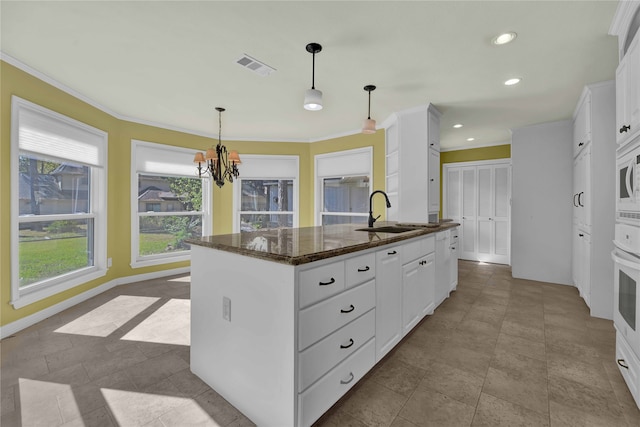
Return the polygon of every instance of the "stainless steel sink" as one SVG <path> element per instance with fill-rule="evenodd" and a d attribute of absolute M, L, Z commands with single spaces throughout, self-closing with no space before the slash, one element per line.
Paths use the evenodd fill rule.
<path fill-rule="evenodd" d="M 357 229 L 354 231 L 365 231 L 375 233 L 375 232 L 396 233 L 401 233 L 405 232 L 414 231 L 418 229 L 414 227 L 391 226 L 383 226 L 379 227 L 365 228 Z"/>

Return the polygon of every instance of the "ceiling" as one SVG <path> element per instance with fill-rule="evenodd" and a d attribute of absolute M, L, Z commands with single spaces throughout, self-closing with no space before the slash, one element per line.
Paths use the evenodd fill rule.
<path fill-rule="evenodd" d="M 617 39 L 607 34 L 618 3 L 614 1 L 259 1 L 108 1 L 110 2 L 1 1 L 1 52 L 54 80 L 118 117 L 206 135 L 218 135 L 216 105 L 228 108 L 223 117 L 223 139 L 308 142 L 357 132 L 367 115 L 367 83 L 378 86 L 372 94 L 371 115 L 380 124 L 394 112 L 432 103 L 442 112 L 441 143 L 444 150 L 510 142 L 510 130 L 527 125 L 570 118 L 584 85 L 614 78 L 617 62 Z M 315 87 L 324 93 L 324 110 L 313 112 L 302 109 L 304 92 L 311 86 L 312 55 L 304 49 L 309 42 L 321 43 L 323 50 L 316 55 Z M 277 70 L 264 78 L 235 63 L 245 53 Z M 501 46 L 492 45 L 492 38 L 508 30 L 519 34 L 514 42 Z M 513 76 L 523 78 L 519 85 L 506 86 L 502 83 Z M 458 130 L 451 127 L 457 122 L 465 125 Z"/>

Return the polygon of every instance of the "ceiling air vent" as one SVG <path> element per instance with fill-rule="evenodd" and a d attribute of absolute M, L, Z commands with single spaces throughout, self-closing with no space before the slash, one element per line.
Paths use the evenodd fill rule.
<path fill-rule="evenodd" d="M 267 76 L 277 70 L 257 60 L 246 54 L 243 54 L 236 62 L 240 65 L 261 76 Z"/>

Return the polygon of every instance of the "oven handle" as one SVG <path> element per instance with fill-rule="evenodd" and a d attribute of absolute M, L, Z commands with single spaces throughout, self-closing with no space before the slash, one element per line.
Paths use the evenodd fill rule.
<path fill-rule="evenodd" d="M 640 262 L 636 262 L 630 261 L 626 259 L 621 258 L 616 252 L 617 251 L 612 251 L 612 257 L 614 261 L 614 262 L 619 263 L 619 264 L 636 270 L 640 270 Z"/>
<path fill-rule="evenodd" d="M 633 187 L 632 176 L 635 169 L 635 167 L 636 161 L 634 157 L 629 163 L 629 165 L 627 169 L 627 172 L 625 181 L 625 185 L 627 188 L 627 192 L 631 201 L 631 202 L 635 202 L 635 195 L 633 191 Z"/>

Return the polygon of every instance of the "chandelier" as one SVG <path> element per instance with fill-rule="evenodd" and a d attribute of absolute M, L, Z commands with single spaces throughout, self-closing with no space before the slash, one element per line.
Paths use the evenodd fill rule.
<path fill-rule="evenodd" d="M 215 107 L 219 114 L 219 131 L 218 144 L 214 147 L 207 149 L 206 154 L 199 152 L 194 156 L 194 161 L 197 165 L 198 176 L 201 178 L 205 175 L 209 175 L 215 182 L 218 187 L 222 187 L 226 180 L 232 184 L 233 179 L 239 177 L 239 171 L 237 165 L 241 163 L 239 155 L 235 149 L 228 152 L 226 147 L 221 142 L 221 114 L 226 109 L 221 107 Z"/>

